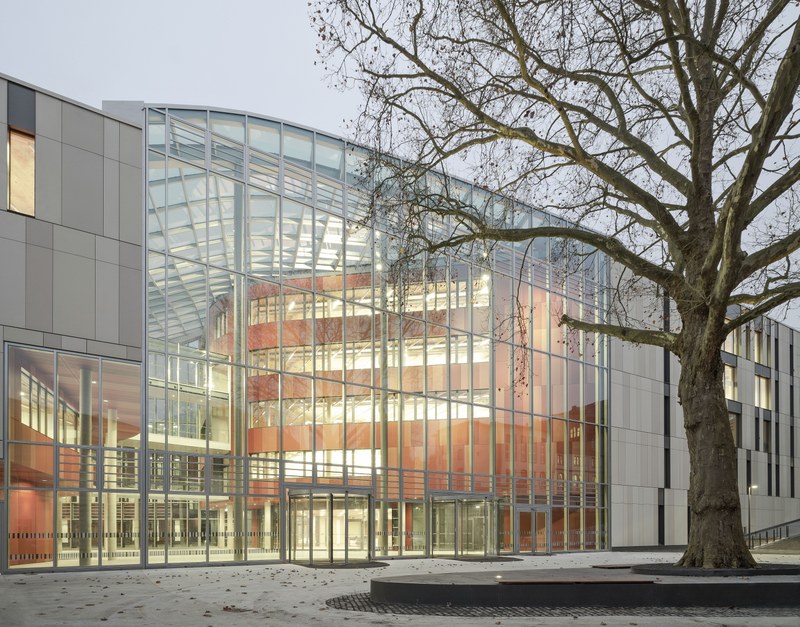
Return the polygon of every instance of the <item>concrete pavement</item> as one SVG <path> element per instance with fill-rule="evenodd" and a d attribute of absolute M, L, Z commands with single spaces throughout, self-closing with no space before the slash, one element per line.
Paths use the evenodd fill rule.
<path fill-rule="evenodd" d="M 67 573 L 15 574 L 0 576 L 0 625 L 18 626 L 83 625 L 135 625 L 184 626 L 257 625 L 261 626 L 312 625 L 323 621 L 327 627 L 362 625 L 466 626 L 475 625 L 564 625 L 568 624 L 617 625 L 799 625 L 800 616 L 777 616 L 766 613 L 759 617 L 637 616 L 580 616 L 567 610 L 560 616 L 514 618 L 381 614 L 334 609 L 325 604 L 333 597 L 368 591 L 371 577 L 488 570 L 501 571 L 587 567 L 596 564 L 627 564 L 678 560 L 679 553 L 604 552 L 527 557 L 511 562 L 478 563 L 439 559 L 388 560 L 385 568 L 355 569 L 307 568 L 290 564 L 280 564 Z M 761 554 L 758 559 L 765 563 L 800 563 L 800 555 Z"/>

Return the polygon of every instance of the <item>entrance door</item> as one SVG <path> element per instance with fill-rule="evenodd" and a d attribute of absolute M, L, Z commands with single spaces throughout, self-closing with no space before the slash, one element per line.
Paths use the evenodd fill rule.
<path fill-rule="evenodd" d="M 489 518 L 492 514 L 493 508 L 492 503 L 486 499 L 466 496 L 434 496 L 431 501 L 431 551 L 433 556 L 463 557 L 470 556 L 483 556 L 491 553 L 488 539 L 490 524 Z"/>
<path fill-rule="evenodd" d="M 550 539 L 550 508 L 532 507 L 517 507 L 516 512 L 515 544 L 517 552 L 522 554 L 527 553 L 537 554 L 550 552 L 551 548 Z"/>
<path fill-rule="evenodd" d="M 365 494 L 335 493 L 304 490 L 290 492 L 288 496 L 288 559 L 293 562 L 310 563 L 344 563 L 369 560 L 371 555 L 369 544 L 370 532 L 370 496 Z"/>

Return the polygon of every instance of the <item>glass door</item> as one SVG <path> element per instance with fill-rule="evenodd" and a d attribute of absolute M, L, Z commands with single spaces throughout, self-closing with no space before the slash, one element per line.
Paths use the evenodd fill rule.
<path fill-rule="evenodd" d="M 451 557 L 455 556 L 455 499 L 434 499 L 431 503 L 431 537 L 432 541 L 431 548 L 433 555 L 447 555 Z"/>
<path fill-rule="evenodd" d="M 517 507 L 516 514 L 515 542 L 518 554 L 531 553 L 536 554 L 545 553 L 550 553 L 551 549 L 550 526 L 550 508 L 534 507 Z"/>
<path fill-rule="evenodd" d="M 370 496 L 366 494 L 334 493 L 308 491 L 289 492 L 288 499 L 288 560 L 302 563 L 348 563 L 354 561 L 367 561 L 371 558 L 370 543 Z"/>
<path fill-rule="evenodd" d="M 288 513 L 289 517 L 287 550 L 289 561 L 306 563 L 311 561 L 310 551 L 311 523 L 310 510 L 311 512 L 310 494 L 306 493 L 302 494 L 290 494 L 288 502 Z"/>
<path fill-rule="evenodd" d="M 466 499 L 457 501 L 459 512 L 459 556 L 482 556 L 486 554 L 486 514 L 487 502 L 483 500 L 475 500 Z"/>

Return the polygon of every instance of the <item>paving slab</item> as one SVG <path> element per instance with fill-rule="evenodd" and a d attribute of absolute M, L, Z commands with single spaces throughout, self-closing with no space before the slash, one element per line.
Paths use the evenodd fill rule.
<path fill-rule="evenodd" d="M 783 608 L 752 608 L 746 611 L 729 608 L 598 608 L 574 605 L 533 608 L 474 608 L 376 604 L 369 600 L 369 581 L 376 577 L 485 571 L 511 576 L 527 570 L 586 568 L 596 565 L 632 564 L 653 561 L 676 561 L 680 554 L 657 552 L 595 552 L 521 557 L 517 562 L 475 563 L 441 559 L 386 559 L 386 567 L 365 569 L 311 569 L 291 564 L 268 564 L 216 567 L 209 566 L 130 570 L 8 574 L 0 576 L 0 626 L 81 626 L 131 625 L 219 627 L 225 626 L 294 627 L 324 623 L 325 627 L 372 625 L 427 627 L 484 627 L 488 625 L 606 625 L 610 627 L 657 625 L 740 625 L 749 627 L 775 625 L 798 627 L 800 620 L 797 612 Z M 763 556 L 764 561 L 800 563 L 800 556 Z"/>

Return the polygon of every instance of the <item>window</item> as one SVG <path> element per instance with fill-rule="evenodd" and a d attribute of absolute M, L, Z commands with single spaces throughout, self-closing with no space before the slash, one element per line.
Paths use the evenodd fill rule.
<path fill-rule="evenodd" d="M 727 336 L 723 345 L 723 350 L 733 355 L 740 355 L 740 350 L 741 332 L 740 328 L 736 328 Z"/>
<path fill-rule="evenodd" d="M 737 448 L 741 446 L 741 418 L 740 414 L 729 412 L 729 422 L 734 441 L 734 443 Z"/>
<path fill-rule="evenodd" d="M 35 179 L 35 139 L 31 136 L 9 128 L 8 139 L 8 206 L 10 210 L 30 216 L 34 216 Z"/>
<path fill-rule="evenodd" d="M 7 93 L 8 125 L 7 156 L 8 182 L 6 191 L 9 210 L 31 216 L 34 216 L 35 194 L 35 136 L 36 130 L 35 91 L 9 81 Z"/>
<path fill-rule="evenodd" d="M 728 365 L 724 365 L 724 379 L 725 397 L 730 400 L 734 401 L 738 400 L 737 377 L 737 372 L 736 368 Z"/>
<path fill-rule="evenodd" d="M 756 375 L 755 378 L 755 403 L 756 407 L 767 409 L 770 409 L 770 382 L 769 378 L 763 377 Z"/>

